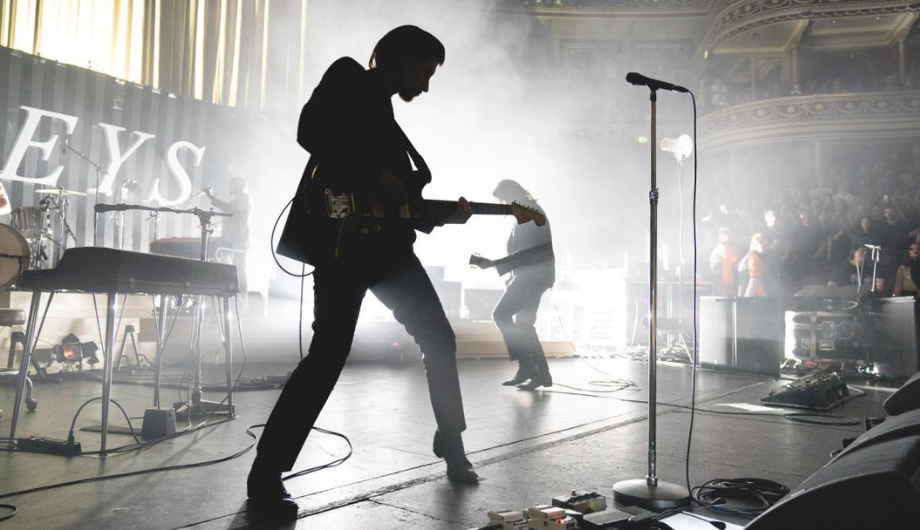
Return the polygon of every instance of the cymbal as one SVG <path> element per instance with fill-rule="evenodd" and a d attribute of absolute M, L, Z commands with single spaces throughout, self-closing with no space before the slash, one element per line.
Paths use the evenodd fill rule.
<path fill-rule="evenodd" d="M 43 189 L 35 190 L 35 193 L 40 194 L 55 194 L 61 196 L 86 196 L 87 194 L 83 192 L 68 190 L 61 188 L 53 188 L 49 189 Z"/>

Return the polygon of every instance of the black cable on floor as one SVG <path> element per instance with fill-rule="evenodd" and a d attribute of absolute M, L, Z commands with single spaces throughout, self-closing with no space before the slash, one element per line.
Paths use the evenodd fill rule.
<path fill-rule="evenodd" d="M 0 517 L 0 522 L 10 519 L 15 516 L 19 512 L 16 506 L 8 504 L 0 504 L 0 509 L 10 510 L 11 512 Z"/>
<path fill-rule="evenodd" d="M 313 426 L 312 430 L 325 434 L 336 436 L 345 440 L 348 445 L 348 453 L 344 456 L 325 464 L 320 465 L 310 468 L 295 472 L 286 476 L 281 480 L 286 480 L 306 475 L 320 470 L 338 466 L 348 460 L 353 455 L 353 447 L 348 437 L 344 434 L 314 426 Z"/>
<path fill-rule="evenodd" d="M 249 445 L 245 448 L 231 455 L 215 459 L 187 464 L 179 464 L 170 466 L 151 468 L 103 476 L 80 479 L 6 493 L 0 495 L 0 499 L 29 494 L 75 485 L 99 482 L 114 479 L 131 477 L 150 473 L 186 469 L 211 465 L 231 460 L 236 458 L 249 451 L 255 444 L 256 436 L 251 430 L 252 427 L 247 427 L 246 432 L 252 439 Z"/>
<path fill-rule="evenodd" d="M 694 500 L 707 507 L 749 517 L 755 516 L 769 508 L 790 492 L 789 488 L 771 480 L 756 478 L 736 478 L 732 479 L 716 479 L 709 481 L 698 487 L 690 490 Z M 755 504 L 753 508 L 736 508 L 729 506 L 729 501 L 737 501 Z"/>

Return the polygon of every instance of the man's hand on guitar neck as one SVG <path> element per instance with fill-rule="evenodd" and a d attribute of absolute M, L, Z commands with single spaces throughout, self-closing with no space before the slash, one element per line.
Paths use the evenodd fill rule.
<path fill-rule="evenodd" d="M 465 224 L 472 215 L 472 210 L 469 203 L 462 195 L 458 200 L 457 209 L 452 213 L 445 216 L 441 217 L 440 222 L 442 224 Z"/>

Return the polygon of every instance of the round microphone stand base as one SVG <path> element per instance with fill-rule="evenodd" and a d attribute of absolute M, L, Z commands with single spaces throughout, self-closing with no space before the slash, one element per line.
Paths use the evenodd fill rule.
<path fill-rule="evenodd" d="M 634 479 L 617 482 L 613 486 L 614 502 L 624 506 L 636 506 L 653 511 L 661 511 L 691 505 L 692 497 L 687 489 L 676 484 L 658 481 L 656 485 L 650 486 L 647 479 Z"/>

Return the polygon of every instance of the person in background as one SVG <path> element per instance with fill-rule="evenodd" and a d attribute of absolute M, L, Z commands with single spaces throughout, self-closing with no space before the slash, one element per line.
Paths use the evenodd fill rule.
<path fill-rule="evenodd" d="M 218 217 L 222 232 L 219 237 L 212 238 L 209 242 L 210 248 L 216 251 L 220 249 L 230 249 L 231 263 L 236 266 L 240 285 L 242 309 L 245 313 L 248 299 L 248 283 L 246 273 L 246 266 L 250 235 L 250 220 L 252 209 L 252 202 L 247 190 L 247 184 L 245 178 L 239 175 L 233 175 L 227 181 L 228 191 L 231 197 L 227 200 L 218 199 L 214 196 L 211 188 L 205 188 L 201 190 L 210 200 L 212 205 L 223 212 L 232 214 L 232 217 Z"/>
<path fill-rule="evenodd" d="M 500 331 L 511 360 L 517 360 L 519 365 L 516 375 L 502 384 L 528 390 L 534 390 L 541 386 L 550 387 L 553 383 L 543 349 L 534 326 L 542 296 L 555 283 L 555 263 L 550 225 L 548 219 L 541 227 L 532 222 L 515 225 L 507 242 L 508 256 L 494 261 L 480 258 L 479 265 L 483 268 L 494 267 L 500 275 L 509 274 L 505 292 L 493 311 L 493 320 Z M 533 209 L 545 217 L 545 213 L 529 192 L 514 180 L 507 179 L 499 182 L 492 195 L 504 204 L 514 202 Z"/>
<path fill-rule="evenodd" d="M 744 297 L 761 297 L 767 295 L 763 281 L 764 270 L 763 251 L 763 236 L 760 232 L 752 235 L 749 247 L 749 251 L 740 261 L 737 268 L 740 274 L 739 296 Z"/>
<path fill-rule="evenodd" d="M 719 296 L 734 296 L 737 292 L 737 283 L 735 271 L 736 266 L 739 260 L 739 256 L 737 251 L 731 243 L 731 232 L 729 228 L 725 227 L 720 227 L 718 231 L 718 242 L 710 254 L 709 260 L 710 270 L 713 274 L 716 293 Z"/>
<path fill-rule="evenodd" d="M 915 243 L 911 244 L 903 262 L 897 269 L 893 290 L 893 296 L 912 296 L 916 298 L 919 292 L 917 281 L 920 280 L 920 243 Z"/>
<path fill-rule="evenodd" d="M 866 258 L 868 254 L 868 249 L 862 245 L 851 250 L 845 262 L 835 264 L 834 268 L 829 275 L 827 285 L 832 286 L 846 286 L 850 285 L 861 286 L 871 281 L 871 264 L 867 262 Z"/>

